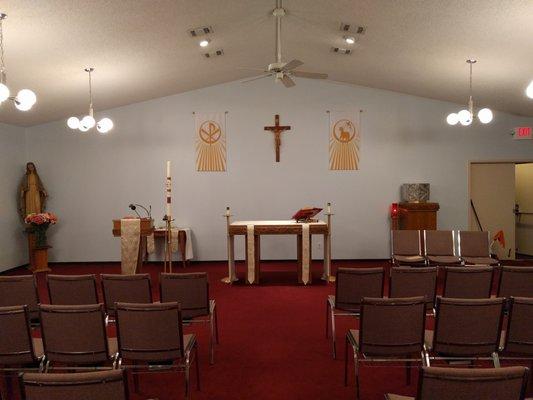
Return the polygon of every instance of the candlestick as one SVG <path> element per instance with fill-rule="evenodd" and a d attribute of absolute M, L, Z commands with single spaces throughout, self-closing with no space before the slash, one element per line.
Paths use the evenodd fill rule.
<path fill-rule="evenodd" d="M 166 185 L 165 189 L 166 191 L 166 214 L 168 219 L 171 220 L 171 171 L 170 173 L 171 166 L 171 162 L 167 161 Z"/>
<path fill-rule="evenodd" d="M 327 205 L 327 213 L 330 214 L 331 212 L 331 203 L 328 202 Z"/>
<path fill-rule="evenodd" d="M 224 215 L 229 216 L 230 214 L 230 207 L 226 207 L 226 214 Z"/>

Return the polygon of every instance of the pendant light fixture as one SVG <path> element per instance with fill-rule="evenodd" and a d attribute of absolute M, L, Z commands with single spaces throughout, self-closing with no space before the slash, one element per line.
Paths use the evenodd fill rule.
<path fill-rule="evenodd" d="M 527 87 L 525 92 L 526 92 L 527 97 L 533 99 L 533 81 L 531 81 L 531 82 Z"/>
<path fill-rule="evenodd" d="M 69 118 L 67 122 L 68 127 L 74 130 L 78 129 L 80 131 L 84 133 L 91 129 L 96 125 L 97 130 L 101 134 L 106 134 L 114 127 L 113 123 L 111 119 L 106 117 L 106 118 L 101 119 L 97 124 L 94 118 L 94 113 L 92 97 L 92 75 L 91 75 L 94 70 L 91 66 L 83 70 L 88 73 L 89 77 L 89 110 L 88 115 L 86 115 L 80 119 L 74 116 Z"/>
<path fill-rule="evenodd" d="M 3 28 L 3 23 L 7 16 L 6 14 L 0 12 L 0 104 L 6 100 L 11 100 L 19 111 L 27 111 L 31 109 L 36 102 L 36 96 L 34 92 L 28 89 L 23 89 L 18 92 L 16 96 L 10 96 L 10 90 L 6 84 L 7 82 L 7 77 L 4 58 Z"/>
<path fill-rule="evenodd" d="M 455 125 L 459 123 L 464 126 L 471 125 L 474 119 L 474 106 L 472 92 L 472 69 L 473 65 L 478 61 L 474 59 L 469 59 L 465 61 L 469 64 L 470 73 L 469 76 L 469 93 L 468 108 L 460 111 L 456 113 L 452 113 L 448 115 L 446 120 L 449 125 Z M 492 111 L 488 108 L 481 108 L 477 113 L 477 117 L 480 122 L 484 124 L 490 123 L 493 119 L 493 115 Z"/>

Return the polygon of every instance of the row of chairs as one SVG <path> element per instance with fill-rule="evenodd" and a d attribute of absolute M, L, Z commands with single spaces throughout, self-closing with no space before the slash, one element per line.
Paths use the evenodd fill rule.
<path fill-rule="evenodd" d="M 440 360 L 448 362 L 486 360 L 492 360 L 495 368 L 500 368 L 500 360 L 533 360 L 533 331 L 530 326 L 533 319 L 533 298 L 511 298 L 509 304 L 509 314 L 507 325 L 503 327 L 505 308 L 505 298 L 477 299 L 455 299 L 438 296 L 436 299 L 435 330 L 426 330 L 426 309 L 424 296 L 408 298 L 363 298 L 360 307 L 359 329 L 350 329 L 346 335 L 344 382 L 348 384 L 348 350 L 352 348 L 355 367 L 356 398 L 359 398 L 359 367 L 362 362 L 381 362 L 406 363 L 407 383 L 410 383 L 411 362 L 416 362 L 429 367 L 433 361 Z"/>
<path fill-rule="evenodd" d="M 420 369 L 417 400 L 477 399 L 481 398 L 495 400 L 524 400 L 529 374 L 529 369 L 524 367 L 511 367 L 496 369 L 467 369 L 424 367 Z M 56 400 L 60 398 L 103 400 L 128 400 L 128 394 L 126 378 L 123 371 L 101 371 L 101 372 L 66 374 L 25 374 L 20 378 L 25 400 Z M 415 400 L 415 398 L 390 394 L 386 394 L 385 400 Z"/>
<path fill-rule="evenodd" d="M 491 256 L 491 244 L 489 232 L 481 231 L 469 231 L 433 230 L 391 230 L 391 263 L 399 265 L 479 265 L 499 265 L 499 261 Z"/>
<path fill-rule="evenodd" d="M 41 372 L 48 372 L 50 368 L 71 370 L 104 368 L 108 369 L 127 368 L 133 371 L 136 390 L 138 387 L 137 374 L 162 370 L 176 370 L 185 372 L 185 398 L 190 398 L 189 374 L 192 363 L 196 362 L 197 386 L 199 390 L 200 384 L 197 341 L 194 334 L 184 334 L 181 308 L 178 302 L 140 304 L 118 302 L 114 305 L 117 334 L 116 338 L 107 336 L 104 309 L 102 304 L 85 305 L 39 305 L 42 339 L 32 337 L 29 312 L 26 305 L 20 306 L 0 307 L 0 365 L 4 372 L 17 372 L 37 369 Z"/>
<path fill-rule="evenodd" d="M 326 302 L 326 337 L 329 337 L 329 329 L 331 325 L 331 337 L 333 358 L 336 358 L 336 335 L 335 322 L 336 316 L 357 316 L 360 311 L 362 298 L 367 297 L 379 298 L 384 296 L 384 289 L 385 270 L 381 267 L 374 268 L 338 268 L 336 276 L 336 290 L 335 295 L 328 295 Z M 430 313 L 433 311 L 437 288 L 438 267 L 423 267 L 419 268 L 401 267 L 392 267 L 390 271 L 388 297 L 395 298 L 423 296 L 426 304 L 426 311 Z M 456 298 L 490 298 L 494 274 L 497 268 L 488 266 L 460 267 L 441 267 L 445 275 L 442 296 Z M 533 267 L 518 267 L 504 266 L 498 268 L 500 272 L 496 296 L 504 298 L 517 297 L 533 297 Z"/>
<path fill-rule="evenodd" d="M 207 272 L 199 273 L 161 273 L 159 277 L 160 299 L 161 303 L 172 302 L 178 302 L 181 307 L 181 312 L 185 321 L 192 323 L 204 323 L 209 325 L 210 335 L 209 351 L 211 364 L 214 364 L 214 345 L 218 340 L 218 323 L 216 301 L 209 298 L 209 286 Z M 117 274 L 101 274 L 100 277 L 106 321 L 113 321 L 116 314 L 115 306 L 116 302 L 147 304 L 154 302 L 150 274 L 123 275 Z M 94 305 L 100 303 L 97 288 L 97 279 L 95 275 L 55 275 L 49 274 L 46 278 L 50 304 L 55 305 Z M 6 306 L 27 305 L 30 315 L 30 319 L 34 322 L 39 321 L 39 306 L 40 302 L 35 277 L 29 276 L 0 276 L 0 306 Z"/>

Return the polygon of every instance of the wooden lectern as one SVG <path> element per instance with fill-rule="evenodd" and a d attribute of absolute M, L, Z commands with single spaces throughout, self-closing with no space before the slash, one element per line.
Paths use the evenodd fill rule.
<path fill-rule="evenodd" d="M 154 231 L 154 227 L 153 220 L 148 218 L 141 218 L 141 229 L 140 233 L 141 237 L 140 240 L 137 260 L 137 264 L 136 268 L 135 273 L 140 273 L 146 252 L 146 246 L 147 242 L 146 237 L 151 235 Z M 113 222 L 113 228 L 112 232 L 114 237 L 121 237 L 121 220 L 116 218 Z"/>
<path fill-rule="evenodd" d="M 397 205 L 397 209 L 393 211 L 391 216 L 392 220 L 392 230 L 437 230 L 437 213 L 440 207 L 438 203 L 414 203 L 402 202 Z"/>

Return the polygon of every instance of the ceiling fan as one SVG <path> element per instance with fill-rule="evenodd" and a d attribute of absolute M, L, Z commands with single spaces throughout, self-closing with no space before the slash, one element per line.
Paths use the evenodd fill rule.
<path fill-rule="evenodd" d="M 282 5 L 282 0 L 276 0 L 276 7 L 272 13 L 276 20 L 276 62 L 269 64 L 263 75 L 241 82 L 245 83 L 260 79 L 267 77 L 274 76 L 276 82 L 282 82 L 285 87 L 289 88 L 295 86 L 295 83 L 292 77 L 299 77 L 313 79 L 325 79 L 329 76 L 324 73 L 317 73 L 294 70 L 303 64 L 303 62 L 295 59 L 287 63 L 282 61 L 281 48 L 281 18 L 286 15 L 286 12 Z"/>

